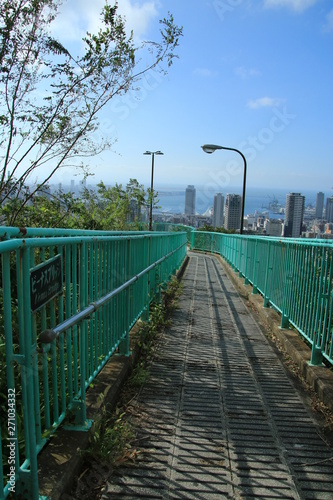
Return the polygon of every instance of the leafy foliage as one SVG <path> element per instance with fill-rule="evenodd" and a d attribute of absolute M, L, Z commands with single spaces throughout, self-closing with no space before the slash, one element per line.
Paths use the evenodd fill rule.
<path fill-rule="evenodd" d="M 147 71 L 160 65 L 165 60 L 168 66 L 172 63 L 182 30 L 174 24 L 172 15 L 162 20 L 161 42 L 147 42 L 141 47 L 135 47 L 132 35 L 126 35 L 124 18 L 117 14 L 117 2 L 113 7 L 106 3 L 101 12 L 102 28 L 96 33 L 87 33 L 84 39 L 84 55 L 74 56 L 57 40 L 50 36 L 50 27 L 57 14 L 61 0 L 6 0 L 0 4 L 0 201 L 2 205 L 9 201 L 16 202 L 11 208 L 10 225 L 16 223 L 21 210 L 36 195 L 38 187 L 28 192 L 24 186 L 32 175 L 43 175 L 39 185 L 44 185 L 60 167 L 75 166 L 85 169 L 85 159 L 98 154 L 112 145 L 112 138 L 106 137 L 99 139 L 96 133 L 99 127 L 98 115 L 112 98 L 126 93 Z M 149 64 L 144 67 L 137 54 L 142 48 L 153 53 Z"/>
<path fill-rule="evenodd" d="M 229 230 L 223 227 L 216 227 L 208 226 L 206 223 L 202 228 L 198 228 L 197 231 L 212 232 L 219 233 L 232 234 L 236 233 L 234 229 Z"/>
<path fill-rule="evenodd" d="M 84 188 L 79 197 L 75 197 L 73 193 L 65 193 L 61 191 L 51 195 L 47 186 L 39 187 L 38 191 L 32 196 L 30 202 L 20 208 L 16 218 L 16 225 L 23 227 L 41 227 L 109 230 L 142 229 L 141 215 L 145 207 L 149 206 L 149 192 L 135 179 L 130 179 L 126 186 L 119 184 L 108 188 L 103 182 L 97 185 L 97 190 Z M 0 210 L 4 222 L 10 225 L 11 215 L 17 208 L 20 200 L 14 199 L 8 201 Z"/>

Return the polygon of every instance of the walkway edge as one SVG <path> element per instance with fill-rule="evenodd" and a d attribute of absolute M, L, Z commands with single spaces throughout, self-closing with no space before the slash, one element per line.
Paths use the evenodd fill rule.
<path fill-rule="evenodd" d="M 281 319 L 280 315 L 273 309 L 264 307 L 264 300 L 261 295 L 252 293 L 252 284 L 244 285 L 244 278 L 240 278 L 236 272 L 232 270 L 221 256 L 217 256 L 221 263 L 224 270 L 242 297 L 246 298 L 258 314 L 264 325 L 270 329 L 281 345 L 284 352 L 288 354 L 292 360 L 298 367 L 302 376 L 306 382 L 314 391 L 322 403 L 331 411 L 333 411 L 333 373 L 329 368 L 313 366 L 309 364 L 311 356 L 311 350 L 294 330 L 284 329 L 280 328 Z"/>
<path fill-rule="evenodd" d="M 86 432 L 65 430 L 60 428 L 38 456 L 39 494 L 51 500 L 70 499 L 66 494 L 70 491 L 83 463 L 83 452 L 88 449 L 91 440 L 103 417 L 105 406 L 109 410 L 115 408 L 122 387 L 126 381 L 139 356 L 139 348 L 135 334 L 136 330 L 135 325 L 130 334 L 130 347 L 131 353 L 130 357 L 120 356 L 112 356 L 93 382 L 93 387 L 88 390 L 86 395 L 87 405 L 87 418 L 93 420 L 93 426 Z M 177 279 L 181 277 L 188 263 L 189 259 L 187 255 L 177 273 Z"/>

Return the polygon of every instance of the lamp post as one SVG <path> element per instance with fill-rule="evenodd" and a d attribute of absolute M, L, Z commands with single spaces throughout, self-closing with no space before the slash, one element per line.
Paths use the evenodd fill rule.
<path fill-rule="evenodd" d="M 152 231 L 152 217 L 153 199 L 153 187 L 154 167 L 154 159 L 155 155 L 161 155 L 165 154 L 160 151 L 156 151 L 152 152 L 150 151 L 146 151 L 146 152 L 142 154 L 147 155 L 151 155 L 152 157 L 152 161 L 151 180 L 151 194 L 150 205 L 149 224 L 149 231 Z"/>
<path fill-rule="evenodd" d="M 246 179 L 247 165 L 246 159 L 242 152 L 237 149 L 233 148 L 216 145 L 211 144 L 208 144 L 201 146 L 204 152 L 210 154 L 214 152 L 218 149 L 222 149 L 227 150 L 234 151 L 241 155 L 242 158 L 244 162 L 243 188 L 242 202 L 241 209 L 241 215 L 240 234 L 244 234 L 243 233 L 244 209 L 245 203 Z"/>

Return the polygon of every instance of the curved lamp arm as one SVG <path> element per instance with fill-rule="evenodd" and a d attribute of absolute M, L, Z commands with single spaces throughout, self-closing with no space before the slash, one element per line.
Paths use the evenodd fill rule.
<path fill-rule="evenodd" d="M 246 159 L 242 152 L 237 149 L 218 145 L 210 144 L 206 144 L 202 146 L 201 146 L 204 152 L 211 154 L 217 150 L 223 149 L 224 150 L 228 150 L 237 152 L 243 159 L 244 164 L 243 187 L 242 201 L 241 212 L 241 217 L 240 234 L 243 234 L 244 209 L 245 201 L 246 184 L 247 164 Z"/>

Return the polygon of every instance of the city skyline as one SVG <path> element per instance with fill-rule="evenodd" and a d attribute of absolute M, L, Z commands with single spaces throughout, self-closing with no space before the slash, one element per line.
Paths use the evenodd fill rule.
<path fill-rule="evenodd" d="M 217 208 L 218 212 L 224 213 L 224 200 L 230 195 L 237 195 L 241 199 L 240 194 L 234 193 L 217 193 L 213 190 L 208 192 L 193 185 L 187 185 L 186 189 L 182 188 L 174 190 L 169 188 L 158 192 L 158 201 L 156 206 L 153 210 L 154 214 L 162 213 L 179 214 L 211 217 L 213 226 L 220 227 L 216 222 L 214 209 L 218 197 L 221 196 L 223 209 L 218 202 Z M 245 201 L 245 218 L 262 215 L 274 222 L 274 219 L 285 219 L 285 210 L 287 206 L 288 198 L 292 193 L 290 192 L 278 192 L 279 198 L 274 195 L 265 194 L 265 190 L 254 190 L 249 188 Z M 333 206 L 333 195 L 315 191 L 314 190 L 301 195 L 304 199 L 306 209 L 313 210 L 313 219 L 324 219 L 333 222 L 333 216 L 327 217 L 327 206 L 331 203 L 329 207 Z M 78 195 L 83 186 L 89 189 L 93 188 L 91 184 L 76 182 L 72 178 L 69 185 L 54 184 L 50 185 L 52 192 L 61 188 L 64 192 L 71 190 L 74 194 Z M 318 196 L 321 195 L 322 201 L 321 216 L 317 216 L 318 208 Z M 331 213 L 331 207 L 328 212 Z"/>
<path fill-rule="evenodd" d="M 299 193 L 287 192 L 281 204 L 274 196 L 264 206 L 262 197 L 255 197 L 254 205 L 251 199 L 251 210 L 245 202 L 244 224 L 243 228 L 245 232 L 261 234 L 272 236 L 297 238 L 302 236 L 307 238 L 320 237 L 332 240 L 333 234 L 333 196 L 329 195 L 325 198 L 324 192 L 312 192 L 313 199 L 305 204 L 305 196 Z M 153 221 L 158 222 L 165 222 L 189 225 L 196 227 L 210 226 L 217 228 L 223 227 L 228 230 L 240 230 L 241 195 L 234 193 L 226 193 L 226 199 L 222 193 L 204 192 L 204 198 L 199 189 L 198 198 L 201 211 L 197 205 L 197 188 L 193 185 L 188 185 L 185 190 L 167 191 L 161 192 L 161 196 L 153 210 Z M 77 196 L 83 186 L 89 188 L 93 187 L 84 183 L 75 185 L 71 179 L 70 188 Z M 66 192 L 66 187 L 53 185 L 50 190 L 62 188 Z M 203 197 L 205 202 L 204 210 L 202 205 Z M 145 216 L 142 211 L 143 221 Z"/>
<path fill-rule="evenodd" d="M 115 99 L 101 119 L 101 132 L 116 141 L 113 153 L 104 153 L 88 162 L 97 179 L 101 178 L 108 183 L 125 183 L 131 178 L 137 178 L 139 182 L 148 185 L 150 173 L 150 163 L 142 153 L 146 150 L 160 149 L 165 154 L 156 161 L 155 184 L 177 184 L 215 185 L 217 192 L 225 192 L 229 186 L 241 185 L 243 171 L 241 159 L 231 152 L 221 151 L 209 156 L 203 154 L 200 147 L 205 141 L 241 149 L 248 161 L 247 186 L 273 187 L 299 191 L 312 188 L 319 191 L 323 185 L 333 187 L 331 138 L 333 134 L 332 113 L 333 68 L 329 63 L 333 41 L 333 8 L 321 0 L 302 2 L 290 0 L 264 0 L 257 2 L 205 2 L 194 0 L 190 9 L 182 1 L 170 7 L 176 23 L 185 27 L 178 51 L 179 58 L 170 69 L 167 76 L 153 71 L 138 85 L 138 91 L 130 91 L 125 97 Z M 68 46 L 77 44 L 86 29 L 92 30 L 98 23 L 98 12 L 105 1 L 98 0 L 93 4 L 85 0 L 72 0 L 63 4 L 54 32 Z M 119 12 L 126 15 L 129 28 L 133 28 L 136 39 L 157 39 L 158 18 L 166 17 L 170 5 L 165 1 L 123 0 L 119 6 Z M 70 174 L 65 170 L 57 175 L 53 182 L 63 182 Z"/>

